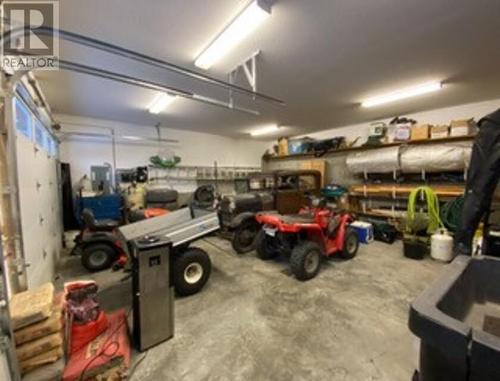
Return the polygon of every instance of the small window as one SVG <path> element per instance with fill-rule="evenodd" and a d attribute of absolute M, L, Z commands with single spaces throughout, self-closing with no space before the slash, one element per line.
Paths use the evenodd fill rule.
<path fill-rule="evenodd" d="M 311 175 L 303 175 L 299 177 L 299 189 L 305 191 L 315 190 L 316 188 L 316 180 L 315 176 Z"/>
<path fill-rule="evenodd" d="M 279 190 L 296 190 L 297 188 L 297 184 L 298 180 L 297 176 L 293 175 L 288 175 L 290 176 L 281 176 L 278 178 L 278 182 L 277 187 Z"/>
<path fill-rule="evenodd" d="M 30 112 L 26 106 L 19 99 L 15 98 L 15 129 L 28 139 L 32 141 L 33 132 L 32 117 Z"/>
<path fill-rule="evenodd" d="M 249 189 L 252 190 L 261 190 L 272 189 L 274 186 L 274 177 L 270 176 L 254 176 L 249 179 Z"/>
<path fill-rule="evenodd" d="M 43 149 L 45 149 L 46 141 L 46 137 L 45 139 L 46 132 L 44 126 L 37 120 L 35 123 L 35 141 L 38 146 Z"/>
<path fill-rule="evenodd" d="M 50 137 L 50 150 L 49 152 L 52 157 L 57 157 L 57 149 L 58 149 L 57 145 L 57 141 L 52 137 Z"/>
<path fill-rule="evenodd" d="M 49 132 L 45 129 L 44 131 L 45 135 L 45 141 L 44 148 L 49 155 L 53 154 L 52 153 L 52 141 L 53 139 Z"/>

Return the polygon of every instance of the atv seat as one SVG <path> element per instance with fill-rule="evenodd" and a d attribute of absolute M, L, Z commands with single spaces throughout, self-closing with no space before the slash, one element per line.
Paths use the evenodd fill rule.
<path fill-rule="evenodd" d="M 282 221 L 287 224 L 292 224 L 296 223 L 300 224 L 313 223 L 315 222 L 315 218 L 313 214 L 305 213 L 303 214 L 298 214 L 286 215 L 282 216 Z"/>
<path fill-rule="evenodd" d="M 82 212 L 82 219 L 84 223 L 85 227 L 92 231 L 110 231 L 118 227 L 118 222 L 113 220 L 109 219 L 96 220 L 96 219 L 91 209 L 84 209 Z"/>

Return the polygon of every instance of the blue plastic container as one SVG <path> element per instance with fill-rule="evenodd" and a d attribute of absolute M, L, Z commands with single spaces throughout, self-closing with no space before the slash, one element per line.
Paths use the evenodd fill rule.
<path fill-rule="evenodd" d="M 91 210 L 97 220 L 106 219 L 110 219 L 118 221 L 122 220 L 122 214 L 123 200 L 120 195 L 105 195 L 107 196 L 89 197 L 83 197 L 79 200 L 78 205 L 78 211 L 77 218 L 81 225 L 81 220 L 80 216 L 82 210 L 87 208 Z"/>
<path fill-rule="evenodd" d="M 301 138 L 303 139 L 291 140 L 289 141 L 288 146 L 289 155 L 306 153 L 312 151 L 312 145 L 314 140 L 309 138 Z"/>
<path fill-rule="evenodd" d="M 350 226 L 356 230 L 358 234 L 359 240 L 360 243 L 367 244 L 371 243 L 374 239 L 374 235 L 373 226 L 371 223 L 360 221 L 356 221 L 350 224 Z"/>

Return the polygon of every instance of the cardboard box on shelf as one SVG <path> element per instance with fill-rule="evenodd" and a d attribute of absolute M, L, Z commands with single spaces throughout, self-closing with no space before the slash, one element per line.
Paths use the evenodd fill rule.
<path fill-rule="evenodd" d="M 476 124 L 474 120 L 475 119 L 464 119 L 462 120 L 453 120 L 451 123 L 450 132 L 450 136 L 454 137 L 463 136 L 468 136 L 473 135 L 476 131 Z"/>
<path fill-rule="evenodd" d="M 432 125 L 426 124 L 421 124 L 423 125 L 413 126 L 411 129 L 411 140 L 424 140 L 429 138 L 429 134 L 431 126 Z"/>
<path fill-rule="evenodd" d="M 281 156 L 287 156 L 289 153 L 289 149 L 288 151 L 289 145 L 288 138 L 286 137 L 282 137 L 278 139 L 278 155 Z"/>
<path fill-rule="evenodd" d="M 446 125 L 439 125 L 437 126 L 433 126 L 431 129 L 431 139 L 436 139 L 445 138 L 449 136 L 449 133 L 450 127 Z"/>
<path fill-rule="evenodd" d="M 403 125 L 405 126 L 396 126 L 395 128 L 394 135 L 394 139 L 393 139 L 395 142 L 406 141 L 410 139 L 411 135 L 411 127 L 407 125 Z"/>

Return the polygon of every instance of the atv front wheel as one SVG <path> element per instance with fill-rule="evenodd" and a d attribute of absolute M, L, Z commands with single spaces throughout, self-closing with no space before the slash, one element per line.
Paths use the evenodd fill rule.
<path fill-rule="evenodd" d="M 301 242 L 293 248 L 290 258 L 290 264 L 292 273 L 296 276 L 297 279 L 303 281 L 311 279 L 317 275 L 321 266 L 322 252 L 321 248 L 316 242 Z"/>
<path fill-rule="evenodd" d="M 265 231 L 262 228 L 255 239 L 255 244 L 257 255 L 260 259 L 264 260 L 268 260 L 273 258 L 278 255 L 278 251 L 275 246 L 273 242 L 274 238 L 267 235 Z"/>
<path fill-rule="evenodd" d="M 352 228 L 347 227 L 345 234 L 342 252 L 341 250 L 340 255 L 343 259 L 351 259 L 355 257 L 357 253 L 359 246 L 359 237 L 356 231 Z"/>
<path fill-rule="evenodd" d="M 181 296 L 186 296 L 194 294 L 200 291 L 204 286 L 208 280 L 211 272 L 211 262 L 209 256 L 204 250 L 194 247 L 189 247 L 186 251 L 177 253 L 174 262 L 174 270 L 173 275 L 175 291 Z"/>
<path fill-rule="evenodd" d="M 260 228 L 260 226 L 255 219 L 248 219 L 244 221 L 235 229 L 232 241 L 232 246 L 235 251 L 239 254 L 243 254 L 248 252 L 254 249 L 255 240 Z"/>

